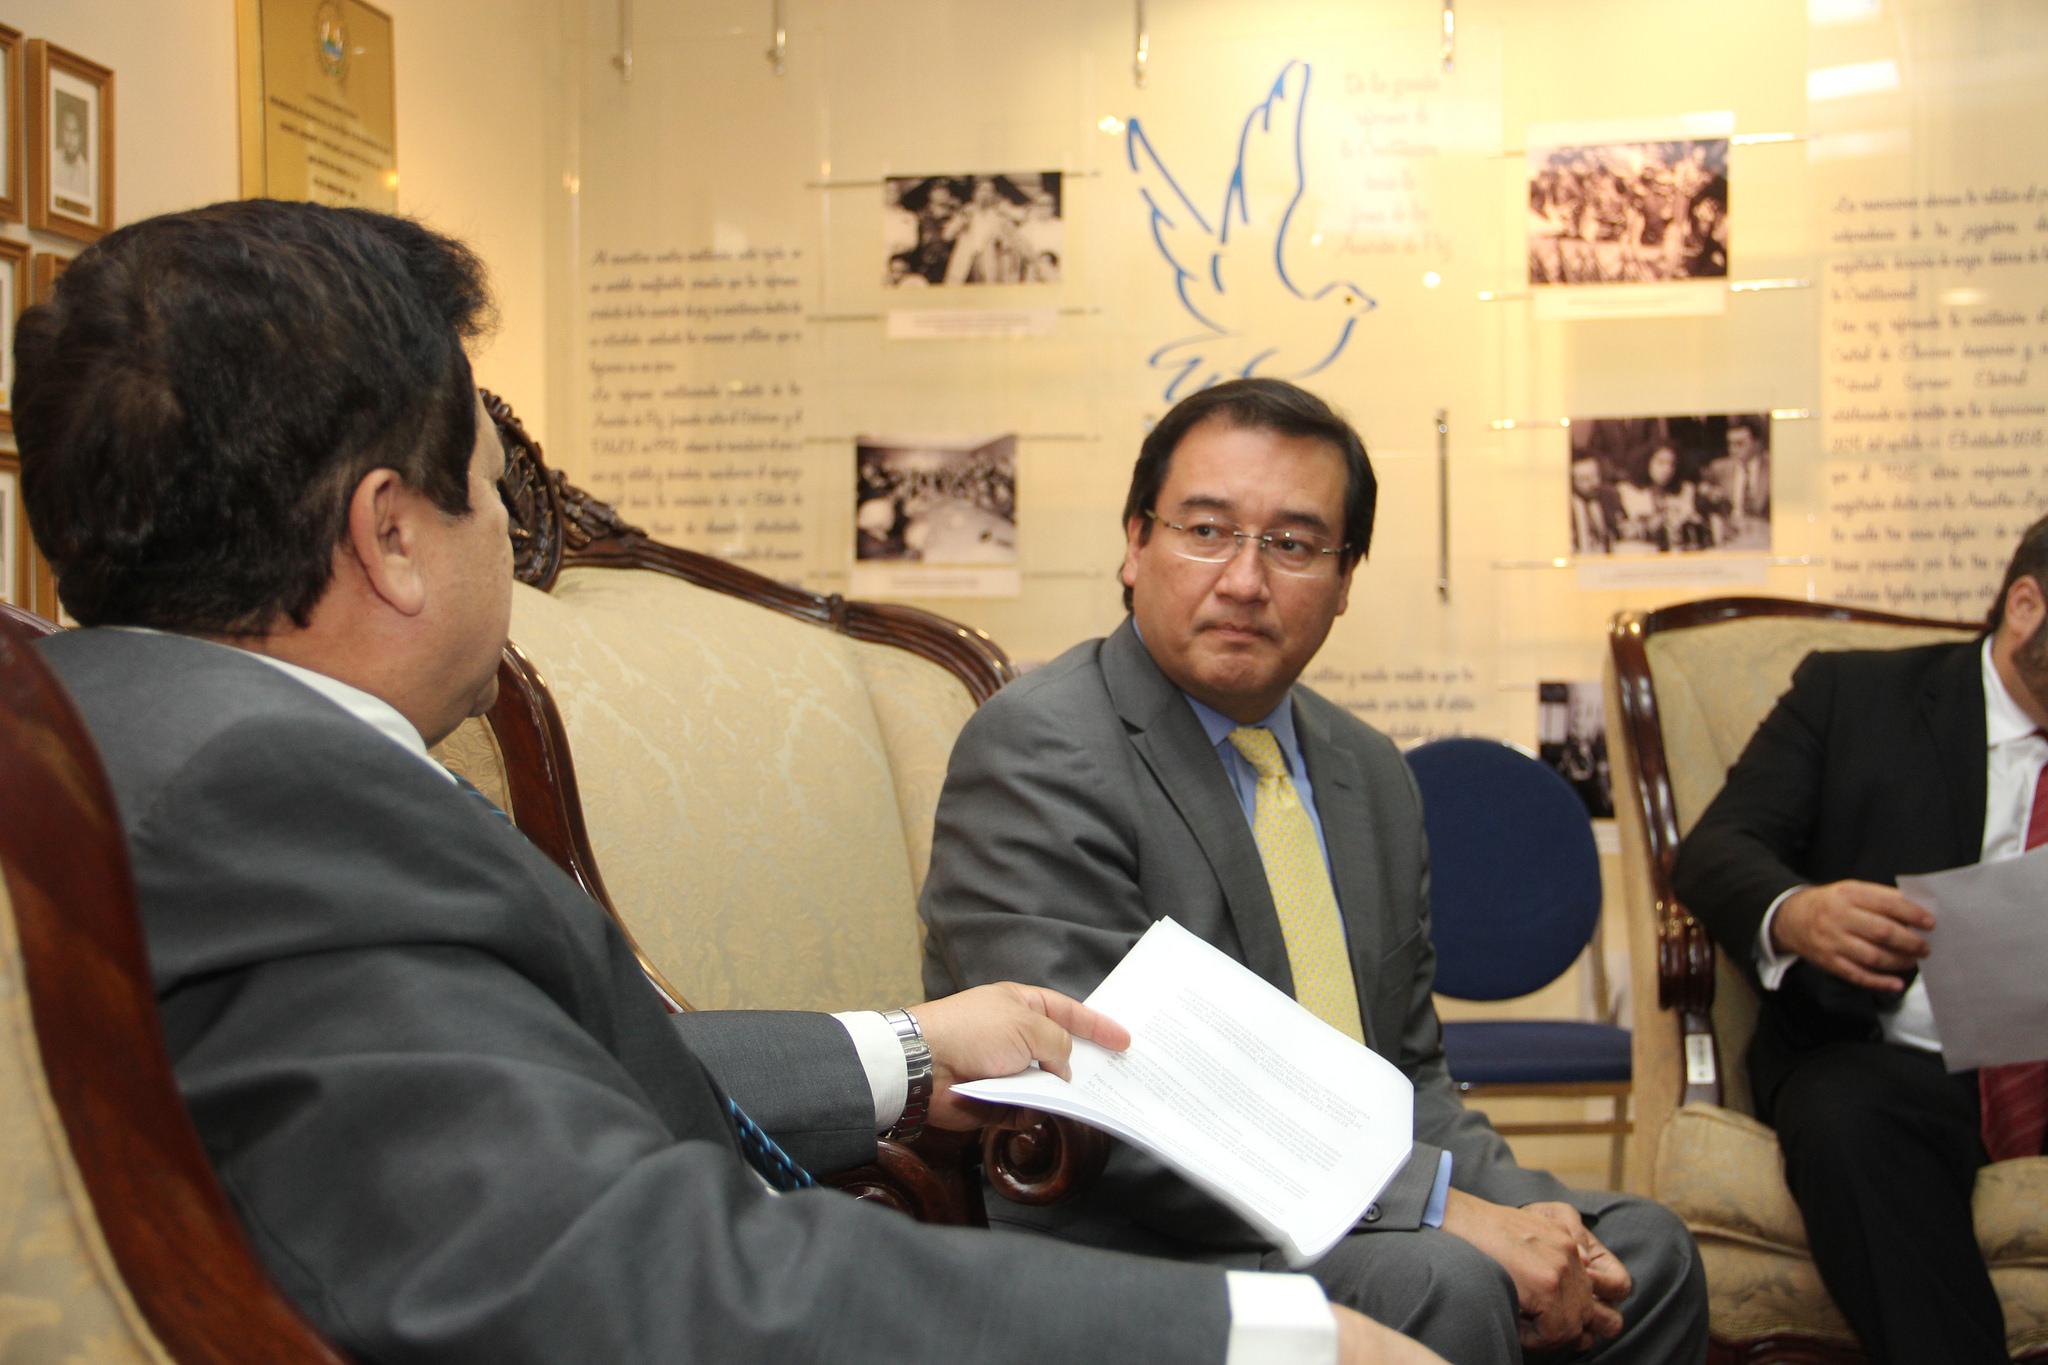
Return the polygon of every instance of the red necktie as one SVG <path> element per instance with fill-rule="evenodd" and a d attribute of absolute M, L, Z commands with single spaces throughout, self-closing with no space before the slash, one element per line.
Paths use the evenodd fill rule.
<path fill-rule="evenodd" d="M 2044 1135 L 2048 1135 L 2048 1061 L 1990 1066 L 1979 1070 L 1981 1133 L 1991 1161 L 2042 1154 Z M 2048 767 L 2044 769 L 2036 785 L 2026 833 L 2026 847 L 2030 849 L 2048 840 Z"/>

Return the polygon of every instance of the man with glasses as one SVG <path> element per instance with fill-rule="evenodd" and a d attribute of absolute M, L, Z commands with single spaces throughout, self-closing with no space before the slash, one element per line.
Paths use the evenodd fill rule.
<path fill-rule="evenodd" d="M 1689 1235 L 1666 1209 L 1628 1196 L 1570 1191 L 1548 1174 L 1519 1167 L 1482 1115 L 1463 1109 L 1444 1065 L 1427 922 L 1427 862 L 1417 788 L 1390 740 L 1296 681 L 1346 607 L 1354 571 L 1370 544 L 1377 485 L 1358 434 L 1317 397 L 1282 381 L 1250 378 L 1219 385 L 1182 400 L 1144 440 L 1124 509 L 1126 622 L 1003 690 L 971 719 L 951 757 L 921 909 L 927 924 L 925 983 L 936 992 L 1010 976 L 1086 995 L 1157 918 L 1168 914 L 1404 1069 L 1416 1085 L 1414 1154 L 1351 1234 L 1310 1270 L 1331 1298 L 1405 1331 L 1456 1362 L 1517 1362 L 1528 1352 L 1598 1352 L 1602 1361 L 1698 1362 L 1706 1335 L 1704 1282 Z M 1102 1176 L 1080 1197 L 1047 1209 L 995 1204 L 990 1217 L 1083 1242 L 1239 1266 L 1278 1265 L 1279 1256 L 1233 1213 L 1133 1149 L 1117 1145 Z"/>

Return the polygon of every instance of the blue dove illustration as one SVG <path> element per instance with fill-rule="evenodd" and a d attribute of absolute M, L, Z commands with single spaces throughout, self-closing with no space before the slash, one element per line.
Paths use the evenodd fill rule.
<path fill-rule="evenodd" d="M 1135 116 L 1127 121 L 1126 154 L 1149 212 L 1152 238 L 1173 272 L 1178 299 L 1204 330 L 1161 346 L 1147 358 L 1152 366 L 1172 373 L 1163 394 L 1168 402 L 1226 379 L 1259 374 L 1293 379 L 1317 373 L 1342 353 L 1359 319 L 1377 303 L 1351 282 L 1333 281 L 1310 293 L 1297 286 L 1286 265 L 1287 233 L 1306 188 L 1302 152 L 1302 129 L 1311 72 L 1309 64 L 1293 59 L 1282 68 L 1265 97 L 1246 116 L 1217 226 L 1212 228 L 1163 163 Z"/>

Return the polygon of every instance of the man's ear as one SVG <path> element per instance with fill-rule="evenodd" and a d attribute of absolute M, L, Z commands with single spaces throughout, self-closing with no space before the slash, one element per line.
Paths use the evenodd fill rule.
<path fill-rule="evenodd" d="M 1119 573 L 1121 584 L 1127 588 L 1134 588 L 1137 575 L 1137 561 L 1143 542 L 1146 520 L 1141 514 L 1128 519 L 1126 556 Z"/>
<path fill-rule="evenodd" d="M 393 469 L 377 468 L 365 475 L 355 488 L 348 506 L 347 544 L 373 593 L 402 615 L 415 616 L 425 607 L 426 593 L 417 520 L 427 501 L 411 493 Z"/>
<path fill-rule="evenodd" d="M 2007 588 L 2004 606 L 2004 620 L 2012 625 L 2017 639 L 2024 640 L 2029 637 L 2048 613 L 2048 597 L 2040 581 L 2033 576 L 2024 574 L 2017 577 Z"/>

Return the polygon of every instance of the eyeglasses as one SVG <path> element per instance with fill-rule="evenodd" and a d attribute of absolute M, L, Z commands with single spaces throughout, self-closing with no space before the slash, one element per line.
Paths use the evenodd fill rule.
<path fill-rule="evenodd" d="M 1198 562 L 1217 564 L 1231 562 L 1247 542 L 1255 546 L 1268 566 L 1279 572 L 1297 577 L 1328 577 L 1337 571 L 1344 546 L 1328 544 L 1324 539 L 1311 533 L 1295 531 L 1251 532 L 1216 518 L 1203 518 L 1184 524 L 1171 522 L 1150 509 L 1145 514 L 1169 533 L 1168 546 L 1177 556 Z"/>

